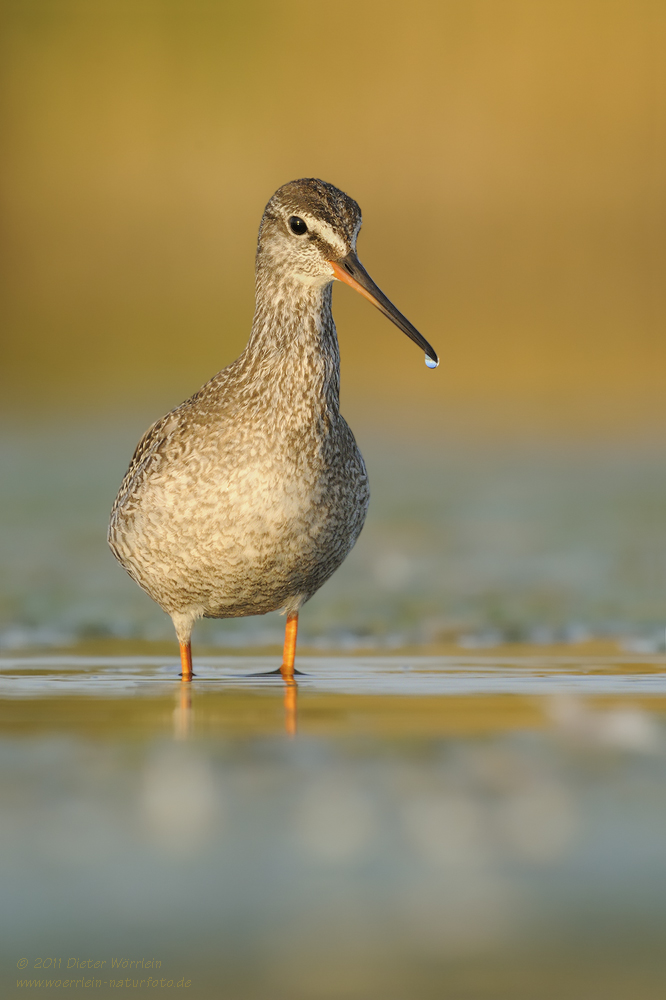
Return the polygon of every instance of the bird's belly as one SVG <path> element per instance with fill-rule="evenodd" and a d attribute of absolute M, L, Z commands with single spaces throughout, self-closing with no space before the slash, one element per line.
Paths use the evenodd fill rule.
<path fill-rule="evenodd" d="M 214 617 L 233 617 L 276 610 L 311 596 L 339 566 L 352 547 L 362 527 L 367 507 L 367 485 L 363 465 L 341 472 L 323 467 L 288 470 L 248 464 L 223 477 L 215 467 L 174 475 L 169 470 L 153 478 L 137 499 L 128 505 L 124 521 L 120 512 L 113 542 L 114 550 L 127 570 L 160 605 L 169 612 L 195 608 L 198 613 Z"/>

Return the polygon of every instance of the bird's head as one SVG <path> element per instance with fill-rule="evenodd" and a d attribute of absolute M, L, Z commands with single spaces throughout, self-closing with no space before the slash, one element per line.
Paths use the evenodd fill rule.
<path fill-rule="evenodd" d="M 354 200 L 332 185 L 315 178 L 305 178 L 287 183 L 277 190 L 266 206 L 259 231 L 257 254 L 257 274 L 272 283 L 321 288 L 336 280 L 344 282 L 363 295 L 419 346 L 424 350 L 428 367 L 436 367 L 438 363 L 436 352 L 414 327 L 393 305 L 365 271 L 356 254 L 356 241 L 362 222 L 361 209 Z"/>
<path fill-rule="evenodd" d="M 290 182 L 277 190 L 266 207 L 260 227 L 257 253 L 259 264 L 270 267 L 281 279 L 288 278 L 306 285 L 323 286 L 333 281 L 332 262 L 342 259 L 355 250 L 356 240 L 362 221 L 361 212 L 357 203 L 335 187 L 320 180 L 307 178 Z"/>

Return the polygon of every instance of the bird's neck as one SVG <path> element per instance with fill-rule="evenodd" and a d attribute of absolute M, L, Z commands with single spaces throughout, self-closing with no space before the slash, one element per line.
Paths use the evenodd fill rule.
<path fill-rule="evenodd" d="M 245 354 L 252 368 L 261 367 L 269 377 L 264 384 L 274 386 L 287 403 L 289 395 L 296 394 L 301 402 L 309 398 L 315 408 L 339 409 L 339 348 L 331 309 L 332 285 L 319 286 L 307 285 L 294 280 L 269 281 L 258 271 L 256 305 L 251 334 Z"/>

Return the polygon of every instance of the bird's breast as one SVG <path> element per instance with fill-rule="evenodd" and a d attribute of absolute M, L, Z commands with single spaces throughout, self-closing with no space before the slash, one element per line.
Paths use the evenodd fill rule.
<path fill-rule="evenodd" d="M 153 465 L 129 504 L 136 533 L 161 540 L 176 539 L 188 546 L 192 555 L 199 550 L 228 550 L 242 545 L 248 557 L 255 551 L 276 545 L 280 536 L 317 536 L 330 520 L 338 520 L 350 506 L 365 502 L 361 482 L 365 473 L 359 453 L 344 455 L 320 441 L 296 443 L 255 438 L 254 442 L 221 441 L 218 447 L 198 448 L 172 462 L 165 456 Z"/>
<path fill-rule="evenodd" d="M 125 502 L 116 511 L 109 536 L 115 553 L 134 578 L 167 610 L 195 606 L 214 616 L 256 613 L 281 607 L 290 597 L 312 594 L 340 564 L 353 545 L 363 525 L 368 501 L 368 487 L 363 460 L 345 423 L 332 435 L 301 437 L 300 444 L 290 436 L 254 435 L 251 441 L 228 436 L 217 441 L 197 441 L 184 449 L 164 450 L 149 465 Z"/>

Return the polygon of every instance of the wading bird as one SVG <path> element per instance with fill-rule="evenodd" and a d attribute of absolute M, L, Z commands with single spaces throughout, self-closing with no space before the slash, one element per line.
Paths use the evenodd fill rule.
<path fill-rule="evenodd" d="M 373 282 L 355 255 L 362 214 L 356 202 L 335 187 L 318 179 L 301 179 L 284 185 L 270 199 L 261 220 L 256 258 L 256 306 L 249 343 L 238 359 L 216 375 L 190 398 L 154 424 L 139 442 L 113 507 L 108 537 L 111 550 L 128 573 L 173 620 L 180 647 L 183 681 L 192 678 L 191 632 L 199 617 L 228 618 L 283 610 L 287 618 L 281 675 L 293 679 L 299 610 L 343 562 L 362 529 L 370 497 L 366 469 L 352 432 L 339 412 L 339 349 L 331 310 L 332 282 L 339 279 L 362 294 L 425 352 L 428 367 L 437 367 L 437 353 Z"/>

